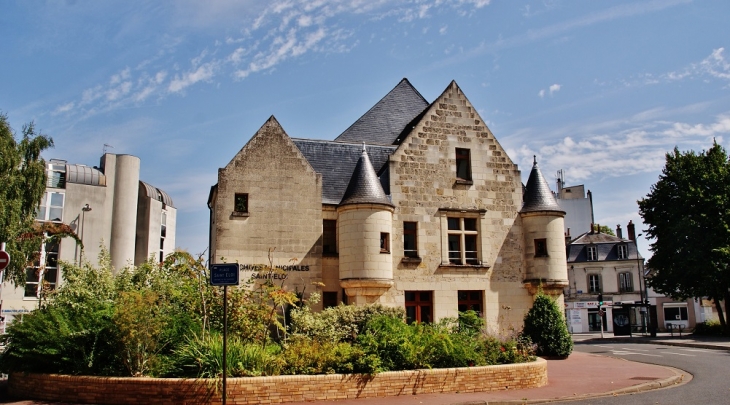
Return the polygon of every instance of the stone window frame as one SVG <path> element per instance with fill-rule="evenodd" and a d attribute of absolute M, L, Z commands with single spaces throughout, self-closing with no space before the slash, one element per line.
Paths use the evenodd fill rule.
<path fill-rule="evenodd" d="M 423 323 L 432 323 L 434 311 L 433 304 L 433 291 L 404 291 L 406 316 L 406 319 L 409 324 L 414 322 Z"/>
<path fill-rule="evenodd" d="M 387 254 L 391 253 L 390 248 L 391 245 L 390 240 L 390 233 L 386 232 L 381 232 L 380 235 L 380 253 Z"/>
<path fill-rule="evenodd" d="M 533 255 L 536 257 L 548 257 L 547 240 L 546 238 L 542 238 L 538 239 L 534 239 L 535 254 Z"/>
<path fill-rule="evenodd" d="M 455 172 L 456 180 L 457 184 L 473 184 L 471 161 L 471 156 L 470 149 L 466 148 L 455 148 Z"/>
<path fill-rule="evenodd" d="M 235 216 L 242 216 L 246 217 L 250 215 L 250 199 L 248 193 L 234 193 L 234 205 L 232 215 Z"/>
<path fill-rule="evenodd" d="M 487 209 L 439 208 L 437 214 L 440 218 L 441 248 L 441 262 L 440 267 L 451 267 L 457 269 L 469 269 L 476 268 L 489 269 L 489 265 L 484 264 L 484 258 L 486 258 L 488 246 L 485 246 L 482 230 L 484 226 L 483 222 Z M 477 256 L 476 263 L 472 264 L 458 264 L 452 263 L 449 259 L 449 233 L 459 233 L 459 231 L 450 231 L 448 228 L 448 218 L 474 218 L 476 221 L 476 242 Z"/>
<path fill-rule="evenodd" d="M 403 221 L 403 243 L 404 249 L 403 254 L 405 259 L 420 259 L 418 251 L 418 222 L 414 221 Z M 406 249 L 406 239 L 412 238 L 413 249 Z"/>
<path fill-rule="evenodd" d="M 325 256 L 337 256 L 338 252 L 337 239 L 337 220 L 329 219 L 323 219 L 322 247 L 322 254 Z M 335 242 L 331 249 L 325 250 L 326 242 L 331 242 L 329 241 Z"/>

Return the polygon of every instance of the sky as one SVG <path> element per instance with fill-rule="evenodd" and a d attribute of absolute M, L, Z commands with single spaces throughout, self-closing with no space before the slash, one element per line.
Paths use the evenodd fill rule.
<path fill-rule="evenodd" d="M 3 0 L 0 4 L 0 108 L 18 134 L 29 121 L 56 143 L 43 157 L 96 166 L 103 152 L 135 155 L 141 159 L 141 179 L 169 193 L 177 210 L 177 246 L 196 254 L 207 250 L 208 220 L 207 196 L 220 168 L 225 166 L 272 114 L 291 137 L 333 140 L 405 77 L 431 103 L 454 79 L 527 179 L 534 154 L 554 191 L 557 170 L 563 170 L 567 186 L 583 184 L 592 192 L 596 222 L 613 228 L 634 221 L 640 234 L 644 229 L 636 202 L 648 194 L 664 166 L 665 154 L 673 149 L 702 151 L 712 147 L 713 140 L 730 150 L 730 2 L 718 0 L 609 1 L 549 0 L 311 0 L 39 1 Z M 639 249 L 645 257 L 651 256 L 649 241 L 639 237 Z"/>

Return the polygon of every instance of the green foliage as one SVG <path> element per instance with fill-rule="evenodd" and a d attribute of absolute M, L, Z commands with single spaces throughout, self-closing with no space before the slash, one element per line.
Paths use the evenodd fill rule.
<path fill-rule="evenodd" d="M 691 297 L 709 297 L 717 303 L 724 300 L 726 304 L 730 301 L 730 192 L 730 161 L 724 148 L 715 142 L 709 150 L 697 154 L 693 151 L 681 152 L 676 148 L 666 155 L 666 163 L 657 183 L 652 186 L 649 194 L 638 202 L 640 214 L 648 227 L 645 232 L 653 241 L 651 248 L 653 254 L 646 265 L 654 271 L 646 282 L 658 292 L 682 300 Z M 720 311 L 720 322 L 730 331 L 722 313 L 721 307 L 717 306 Z"/>
<path fill-rule="evenodd" d="M 361 306 L 341 305 L 335 307 L 327 308 L 320 312 L 315 313 L 307 306 L 292 310 L 290 314 L 290 334 L 295 335 L 302 335 L 334 342 L 354 342 L 359 334 L 363 332 L 367 323 L 375 317 L 386 316 L 403 320 L 406 312 L 401 308 L 386 307 L 379 304 Z"/>
<path fill-rule="evenodd" d="M 709 336 L 719 336 L 723 334 L 723 330 L 721 325 L 719 321 L 711 320 L 700 323 L 696 324 L 692 334 L 698 335 Z"/>
<path fill-rule="evenodd" d="M 0 360 L 0 368 L 3 372 L 16 371 L 95 375 L 120 375 L 122 371 L 121 363 L 116 356 L 116 332 L 111 320 L 113 310 L 111 305 L 99 303 L 95 305 L 89 305 L 81 309 L 73 309 L 66 307 L 50 307 L 37 310 L 24 316 L 23 322 L 14 322 L 8 327 L 7 333 L 1 337 L 7 347 Z"/>
<path fill-rule="evenodd" d="M 613 230 L 609 227 L 605 225 L 602 225 L 594 224 L 594 230 L 599 232 L 602 233 L 614 236 L 616 236 Z"/>
<path fill-rule="evenodd" d="M 302 336 L 293 338 L 285 344 L 281 356 L 283 364 L 282 374 L 321 374 L 344 373 L 373 373 L 377 371 L 379 366 L 379 359 L 371 354 L 367 354 L 359 347 L 346 342 L 335 342 L 323 340 L 312 339 Z"/>
<path fill-rule="evenodd" d="M 544 356 L 548 356 L 567 357 L 573 351 L 573 344 L 572 339 L 568 331 L 564 316 L 555 301 L 541 291 L 537 292 L 533 306 L 525 316 L 524 323 L 523 336 L 530 339 L 537 347 L 537 355 Z"/>
<path fill-rule="evenodd" d="M 0 183 L 2 187 L 0 191 L 0 241 L 7 241 L 6 250 L 11 255 L 11 262 L 5 271 L 5 278 L 17 285 L 25 285 L 25 269 L 28 263 L 32 261 L 42 243 L 42 236 L 33 231 L 33 227 L 36 210 L 45 192 L 46 178 L 46 163 L 41 157 L 41 152 L 53 146 L 53 140 L 47 136 L 37 133 L 32 122 L 23 126 L 21 140 L 16 142 L 14 130 L 10 127 L 6 114 L 0 114 Z"/>
<path fill-rule="evenodd" d="M 221 377 L 223 372 L 222 362 L 223 356 L 223 339 L 221 334 L 217 332 L 197 334 L 188 337 L 187 341 L 176 350 L 171 357 L 170 375 L 186 377 L 215 378 Z M 254 343 L 244 341 L 238 336 L 229 336 L 226 349 L 227 376 L 232 377 L 271 375 L 278 375 L 282 364 L 278 357 L 281 348 L 275 344 L 264 347 Z"/>

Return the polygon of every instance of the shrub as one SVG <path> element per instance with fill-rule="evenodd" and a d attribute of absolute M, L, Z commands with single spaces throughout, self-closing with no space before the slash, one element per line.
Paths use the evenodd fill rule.
<path fill-rule="evenodd" d="M 555 301 L 541 291 L 537 292 L 533 306 L 524 317 L 524 324 L 523 335 L 531 340 L 537 347 L 537 354 L 543 356 L 567 357 L 572 351 L 573 347 L 573 343 L 563 316 Z"/>
<path fill-rule="evenodd" d="M 401 308 L 386 307 L 379 304 L 373 304 L 364 306 L 342 305 L 325 309 L 314 314 L 308 306 L 291 310 L 290 331 L 291 335 L 301 335 L 320 340 L 335 342 L 346 341 L 351 343 L 356 341 L 358 335 L 362 333 L 367 323 L 376 317 L 385 316 L 397 319 L 404 319 L 405 311 Z"/>
<path fill-rule="evenodd" d="M 704 322 L 696 324 L 692 334 L 699 335 L 707 335 L 718 336 L 723 334 L 723 330 L 721 325 L 719 321 L 715 320 L 709 320 Z"/>
<path fill-rule="evenodd" d="M 362 348 L 354 346 L 347 342 L 335 342 L 318 340 L 300 336 L 292 339 L 286 343 L 281 355 L 283 365 L 282 374 L 320 374 L 343 373 L 363 373 L 368 374 L 376 372 L 379 368 L 380 362 L 376 356 L 364 352 Z"/>
<path fill-rule="evenodd" d="M 196 334 L 189 337 L 186 343 L 177 348 L 170 359 L 170 376 L 175 376 L 207 378 L 220 378 L 223 373 L 223 336 L 215 331 L 214 333 Z M 281 348 L 274 343 L 264 347 L 256 343 L 246 343 L 239 336 L 229 335 L 227 345 L 227 376 L 236 377 L 270 375 L 279 375 L 282 364 L 278 357 Z"/>

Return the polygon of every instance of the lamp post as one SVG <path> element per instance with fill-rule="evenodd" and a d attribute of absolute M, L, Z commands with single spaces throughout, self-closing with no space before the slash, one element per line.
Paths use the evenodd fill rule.
<path fill-rule="evenodd" d="M 641 232 L 634 240 L 637 256 L 637 268 L 639 279 L 640 298 L 643 311 L 641 311 L 642 327 L 642 333 L 646 334 L 647 317 L 647 313 L 648 309 L 646 305 L 648 303 L 648 299 L 645 295 L 646 290 L 645 289 L 646 283 L 641 265 L 641 261 L 639 252 L 638 247 L 638 238 L 642 236 Z M 642 279 L 643 281 L 644 287 L 642 287 Z"/>
<path fill-rule="evenodd" d="M 81 254 L 79 256 L 79 264 L 78 262 L 79 267 L 81 266 L 82 262 L 83 252 L 84 232 L 85 220 L 85 216 L 86 212 L 88 212 L 92 210 L 92 209 L 88 203 L 83 206 L 82 208 L 82 215 L 81 228 L 80 237 L 82 246 L 81 250 Z"/>

